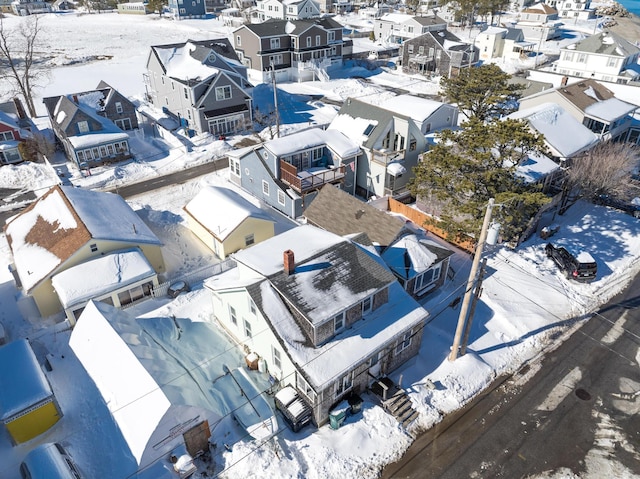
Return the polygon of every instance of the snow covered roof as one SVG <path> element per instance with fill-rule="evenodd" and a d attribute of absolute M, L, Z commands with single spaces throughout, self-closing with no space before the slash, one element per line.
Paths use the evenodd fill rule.
<path fill-rule="evenodd" d="M 435 264 L 440 262 L 453 254 L 453 251 L 444 248 L 435 242 L 423 237 L 419 237 L 415 234 L 410 234 L 402 237 L 395 242 L 382 253 L 382 257 L 389 268 L 402 278 L 408 279 L 413 277 L 428 270 Z"/>
<path fill-rule="evenodd" d="M 400 24 L 405 22 L 413 18 L 410 14 L 396 13 L 387 13 L 381 16 L 380 20 L 385 21 L 391 22 L 396 24 Z"/>
<path fill-rule="evenodd" d="M 135 244 L 161 244 L 159 240 L 120 195 L 65 186 L 56 186 L 25 210 L 8 222 L 5 229 L 13 255 L 15 265 L 25 291 L 29 291 L 92 239 Z"/>
<path fill-rule="evenodd" d="M 488 35 L 500 35 L 504 34 L 508 32 L 508 29 L 503 27 L 489 26 L 484 30 L 483 30 L 479 33 L 483 34 Z"/>
<path fill-rule="evenodd" d="M 212 373 L 212 361 L 203 364 L 205 359 L 198 354 L 195 345 L 212 341 L 213 329 L 207 323 L 171 318 L 152 318 L 136 319 L 125 312 L 108 305 L 91 301 L 86 307 L 72 332 L 69 344 L 102 395 L 129 448 L 140 466 L 172 449 L 177 441 L 182 441 L 182 434 L 172 434 L 176 430 L 183 431 L 204 419 L 215 420 L 217 404 L 212 381 L 220 375 L 218 365 Z"/>
<path fill-rule="evenodd" d="M 421 323 L 429 314 L 403 290 L 378 255 L 346 239 L 309 225 L 297 227 L 234 255 L 237 262 L 260 273 L 247 288 L 251 296 L 282 340 L 290 355 L 316 387 L 322 387 L 354 364 L 410 328 Z M 389 301 L 368 314 L 367 319 L 340 334 L 322 346 L 316 347 L 307 338 L 299 322 L 289 311 L 292 306 L 314 324 L 331 319 L 336 313 L 346 310 L 384 287 L 388 288 Z M 206 281 L 206 286 L 215 291 L 235 288 L 239 278 L 246 274 L 240 266 Z M 290 248 L 294 253 L 295 268 L 292 274 L 283 271 L 283 251 Z M 329 350 L 331 361 L 326 360 Z"/>
<path fill-rule="evenodd" d="M 17 116 L 13 115 L 10 114 L 0 110 L 0 123 L 3 123 L 10 127 L 14 129 L 18 128 Z"/>
<path fill-rule="evenodd" d="M 544 135 L 546 143 L 563 158 L 568 158 L 590 147 L 598 141 L 597 136 L 561 107 L 554 103 L 543 103 L 543 104 L 509 114 L 507 118 L 527 120 L 535 130 Z"/>
<path fill-rule="evenodd" d="M 201 59 L 197 59 L 191 54 L 200 47 L 190 42 L 188 42 L 181 46 L 170 48 L 156 48 L 157 54 L 165 68 L 167 76 L 182 80 L 195 79 L 204 80 L 218 73 L 219 69 L 214 67 L 207 62 L 208 58 Z"/>
<path fill-rule="evenodd" d="M 391 98 L 381 103 L 381 107 L 394 112 L 411 118 L 419 123 L 423 122 L 436 111 L 444 105 L 444 103 L 407 94 L 403 94 Z"/>
<path fill-rule="evenodd" d="M 52 396 L 53 393 L 42 369 L 27 339 L 18 339 L 0 347 L 0 420 L 5 421 L 28 408 Z"/>
<path fill-rule="evenodd" d="M 608 30 L 594 35 L 590 35 L 585 38 L 562 49 L 577 51 L 582 51 L 590 53 L 626 58 L 636 54 L 640 52 L 640 48 L 614 32 Z"/>
<path fill-rule="evenodd" d="M 360 321 L 323 345 L 316 347 L 309 343 L 303 331 L 291 314 L 274 287 L 267 281 L 262 282 L 254 300 L 264 313 L 277 333 L 292 360 L 302 370 L 313 385 L 320 390 L 349 370 L 356 364 L 380 349 L 382 345 L 390 343 L 404 332 L 421 324 L 428 317 L 428 312 L 406 293 L 395 279 L 390 285 L 388 291 L 388 301 L 367 315 L 366 321 Z"/>
<path fill-rule="evenodd" d="M 588 116 L 608 122 L 612 122 L 619 118 L 623 117 L 635 111 L 638 107 L 614 97 L 606 100 L 594 103 L 586 108 L 583 112 Z"/>
<path fill-rule="evenodd" d="M 313 128 L 265 142 L 263 146 L 277 157 L 280 157 L 307 149 L 325 145 L 343 159 L 358 155 L 361 148 L 341 132 L 335 130 L 330 132 L 317 128 Z"/>
<path fill-rule="evenodd" d="M 559 165 L 545 155 L 538 155 L 530 153 L 525 160 L 521 161 L 520 163 L 516 168 L 516 175 L 522 178 L 527 183 L 534 183 L 541 180 L 548 175 L 560 169 Z"/>
<path fill-rule="evenodd" d="M 133 248 L 127 250 L 111 253 L 77 265 L 53 276 L 52 283 L 60 301 L 64 308 L 98 297 L 146 278 L 151 278 L 157 274 L 146 258 L 138 248 Z"/>
<path fill-rule="evenodd" d="M 207 186 L 200 190 L 192 200 L 183 208 L 203 226 L 223 242 L 244 220 L 250 217 L 273 222 L 270 216 L 231 189 L 221 187 Z"/>

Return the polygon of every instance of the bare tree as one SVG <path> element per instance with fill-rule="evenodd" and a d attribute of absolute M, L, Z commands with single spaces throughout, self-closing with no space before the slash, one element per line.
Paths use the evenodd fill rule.
<path fill-rule="evenodd" d="M 640 159 L 640 148 L 632 144 L 608 141 L 597 145 L 581 157 L 573 159 L 567 174 L 568 189 L 575 198 L 592 198 L 604 194 L 616 197 L 624 196 L 630 184 L 631 171 L 637 166 Z"/>
<path fill-rule="evenodd" d="M 0 67 L 1 75 L 14 87 L 14 93 L 21 96 L 24 100 L 30 115 L 35 118 L 36 110 L 33 95 L 33 89 L 38 86 L 38 82 L 46 76 L 46 72 L 36 55 L 36 49 L 39 44 L 39 38 L 42 33 L 42 29 L 38 15 L 31 15 L 22 21 L 17 29 L 11 30 L 6 28 L 0 16 Z"/>

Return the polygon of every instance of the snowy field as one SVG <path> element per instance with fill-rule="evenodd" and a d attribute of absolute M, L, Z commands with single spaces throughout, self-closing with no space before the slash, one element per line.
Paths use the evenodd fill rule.
<path fill-rule="evenodd" d="M 217 475 L 230 478 L 375 478 L 385 464 L 400 458 L 416 434 L 440 421 L 444 415 L 461 407 L 499 375 L 512 373 L 535 358 L 557 338 L 586 319 L 577 319 L 567 326 L 567 319 L 583 318 L 622 289 L 640 269 L 640 233 L 636 219 L 604 208 L 580 203 L 553 221 L 562 225 L 554 240 L 583 248 L 596 257 L 601 274 L 596 282 L 584 285 L 568 282 L 544 254 L 544 241 L 535 235 L 515 251 L 499 246 L 485 250 L 492 273 L 484 280 L 482 299 L 476 311 L 468 354 L 453 363 L 446 361 L 460 308 L 448 306 L 463 290 L 470 267 L 470 257 L 458 251 L 451 261 L 457 275 L 446 287 L 423 302 L 433 318 L 425 330 L 421 353 L 391 377 L 407 388 L 414 407 L 421 415 L 407 432 L 366 395 L 362 413 L 347 420 L 340 430 L 307 428 L 297 434 L 285 429 L 278 436 L 278 448 L 245 440 L 239 427 L 226 415 L 213 429 L 214 465 L 203 466 L 196 479 Z M 136 478 L 136 468 L 115 425 L 94 386 L 68 346 L 69 332 L 56 333 L 38 321 L 37 316 L 16 290 L 7 268 L 0 267 L 0 318 L 10 339 L 29 336 L 40 358 L 49 352 L 53 369 L 48 375 L 65 415 L 51 430 L 27 443 L 12 447 L 5 429 L 0 432 L 0 477 L 16 478 L 20 461 L 28 451 L 43 442 L 58 441 L 66 445 L 87 478 Z M 51 51 L 57 53 L 49 84 L 38 93 L 40 97 L 92 89 L 103 79 L 128 96 L 140 99 L 144 92 L 142 77 L 149 45 L 230 35 L 229 29 L 215 20 L 174 22 L 164 18 L 106 15 L 43 15 Z M 169 149 L 147 160 L 96 170 L 87 178 L 58 161 L 51 167 L 27 164 L 0 168 L 0 187 L 36 189 L 41 193 L 61 180 L 57 173 L 65 171 L 64 181 L 91 188 L 111 187 L 169 172 L 224 154 L 239 137 L 220 142 L 206 137 L 195 139 L 191 154 Z M 163 253 L 170 272 L 175 274 L 209 265 L 216 259 L 188 230 L 182 208 L 205 185 L 233 186 L 226 179 L 227 169 L 205 177 L 133 198 L 129 202 L 164 243 Z M 327 83 L 283 84 L 278 87 L 292 95 L 323 95 L 339 101 L 349 96 L 378 98 L 389 97 L 384 85 L 405 86 L 418 93 L 437 93 L 437 85 L 384 69 L 355 73 L 346 68 L 339 79 Z M 150 300 L 129 311 L 143 318 L 168 318 L 173 315 L 195 323 L 208 321 L 212 305 L 204 289 L 198 287 L 174 300 Z M 588 455 L 582 479 L 602 478 L 602 461 L 616 466 L 615 453 L 598 443 Z M 223 334 L 211 348 L 228 355 L 224 360 L 240 362 L 240 357 Z M 327 123 L 336 108 L 319 104 L 306 122 Z M 160 462 L 137 476 L 144 478 L 172 477 Z M 4 234 L 0 239 L 0 266 L 10 264 L 10 256 Z M 141 156 L 154 149 L 143 137 L 133 144 Z M 568 471 L 549 471 L 544 477 L 576 477 Z M 278 217 L 279 233 L 295 225 Z M 618 478 L 632 478 L 631 473 L 617 464 Z M 433 391 L 424 385 L 427 379 L 443 386 Z M 289 123 L 286 128 L 291 131 L 301 126 Z M 348 77 L 352 75 L 366 77 L 368 81 Z M 19 21 L 9 16 L 6 25 Z"/>

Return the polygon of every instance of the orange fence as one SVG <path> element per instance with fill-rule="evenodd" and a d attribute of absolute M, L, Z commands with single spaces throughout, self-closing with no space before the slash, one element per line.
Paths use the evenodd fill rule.
<path fill-rule="evenodd" d="M 465 241 L 447 238 L 446 232 L 438 227 L 431 224 L 425 225 L 426 222 L 432 220 L 432 217 L 421 211 L 411 207 L 389 197 L 388 207 L 389 211 L 400 214 L 404 216 L 421 227 L 441 238 L 442 238 L 458 247 L 471 253 L 475 252 L 475 243 L 469 239 Z"/>

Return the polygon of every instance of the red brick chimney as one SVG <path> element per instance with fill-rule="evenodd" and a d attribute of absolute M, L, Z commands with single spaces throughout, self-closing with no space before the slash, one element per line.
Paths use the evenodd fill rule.
<path fill-rule="evenodd" d="M 288 275 L 293 274 L 295 269 L 295 263 L 294 252 L 291 250 L 287 250 L 283 252 L 283 256 L 284 272 Z"/>

